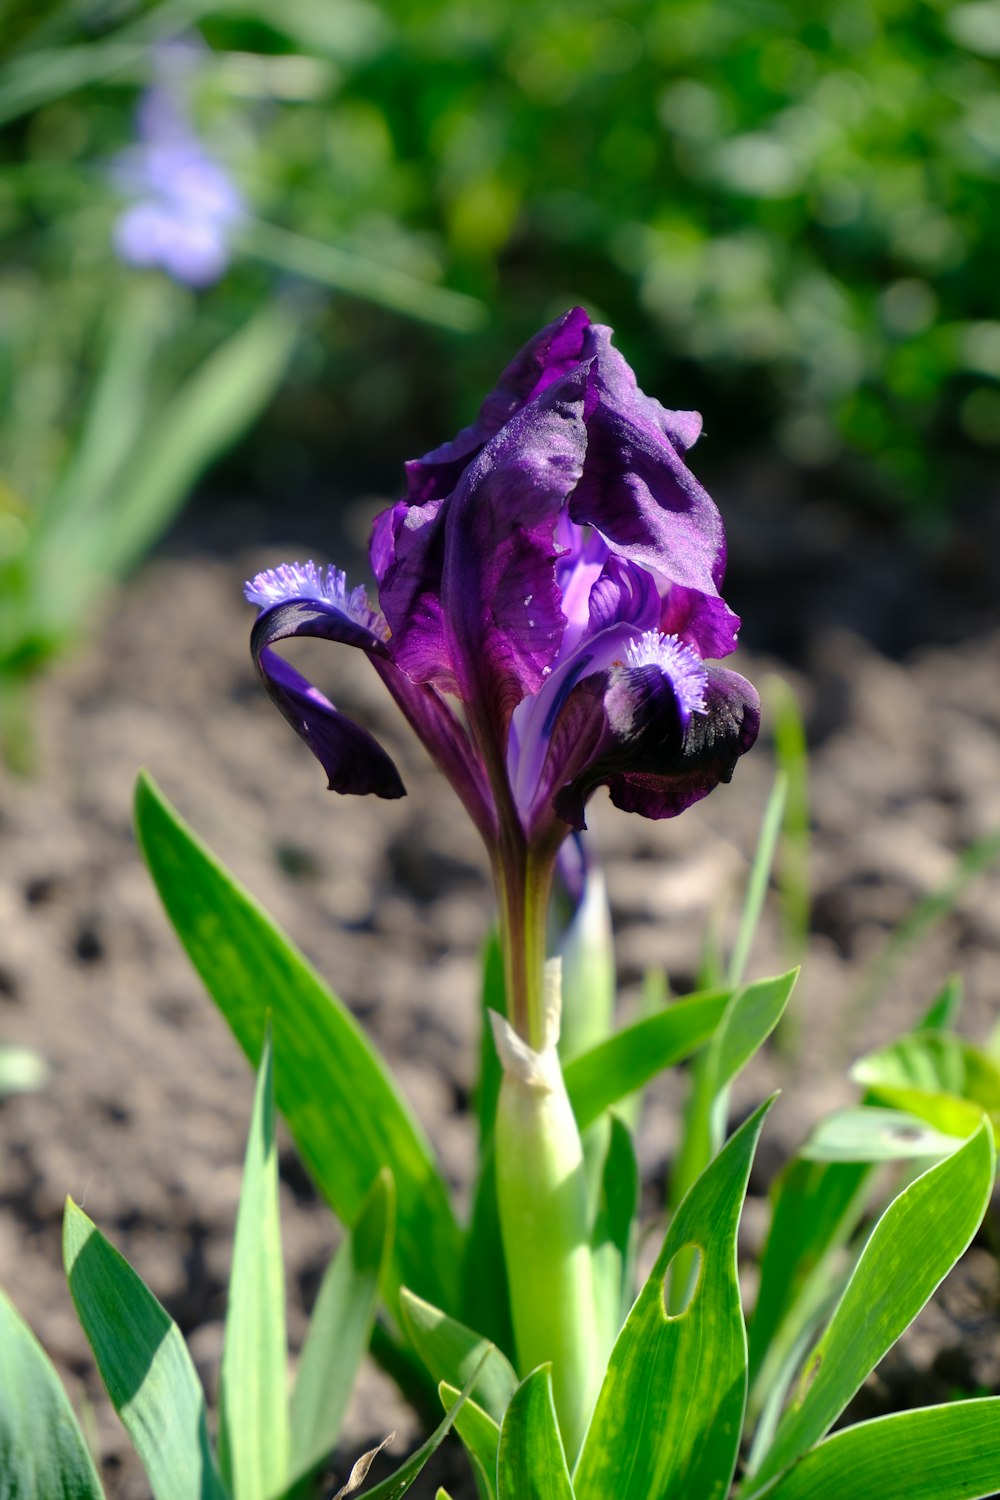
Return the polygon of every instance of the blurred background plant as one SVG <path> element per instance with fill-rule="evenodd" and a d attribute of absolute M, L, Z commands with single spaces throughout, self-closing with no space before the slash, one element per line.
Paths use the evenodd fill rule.
<path fill-rule="evenodd" d="M 280 0 L 75 0 L 46 6 L 6 0 L 0 68 L 0 199 L 3 428 L 0 432 L 0 663 L 9 753 L 26 757 L 22 689 L 36 667 L 74 638 L 102 586 L 148 548 L 219 453 L 236 445 L 218 482 L 281 502 L 328 485 L 394 489 L 402 459 L 470 415 L 473 395 L 524 336 L 575 300 L 614 324 L 643 385 L 704 412 L 713 448 L 730 466 L 772 451 L 851 505 L 895 511 L 908 528 L 945 525 L 956 509 L 983 502 L 1000 434 L 1000 332 L 992 266 L 1000 170 L 1000 7 L 995 0 L 824 0 L 804 11 L 790 2 L 536 0 L 530 8 L 469 7 L 452 0 Z"/>

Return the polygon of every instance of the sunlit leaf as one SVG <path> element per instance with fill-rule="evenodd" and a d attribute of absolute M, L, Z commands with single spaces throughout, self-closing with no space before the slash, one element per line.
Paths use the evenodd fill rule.
<path fill-rule="evenodd" d="M 410 1341 L 437 1382 L 445 1382 L 456 1388 L 467 1380 L 474 1369 L 479 1371 L 471 1396 L 498 1423 L 518 1385 L 517 1374 L 503 1353 L 485 1339 L 404 1288 L 400 1300 L 402 1322 Z"/>
<path fill-rule="evenodd" d="M 235 1235 L 220 1381 L 220 1421 L 219 1448 L 223 1477 L 238 1500 L 269 1500 L 287 1479 L 289 1440 L 284 1276 L 280 1227 L 271 1045 L 269 1035 L 265 1035 L 247 1147 Z"/>
<path fill-rule="evenodd" d="M 446 1309 L 455 1298 L 460 1239 L 445 1185 L 423 1131 L 384 1064 L 351 1015 L 269 917 L 197 839 L 145 775 L 136 790 L 136 825 L 142 849 L 168 914 L 193 963 L 253 1065 L 260 1059 L 266 1017 L 270 1014 L 274 1041 L 276 1098 L 305 1163 L 341 1220 L 354 1223 L 373 1182 L 384 1165 L 391 1169 L 397 1193 L 397 1233 L 384 1291 L 393 1301 L 402 1282 Z"/>
<path fill-rule="evenodd" d="M 659 1500 L 720 1500 L 728 1491 L 738 1454 L 746 1391 L 746 1342 L 736 1264 L 736 1234 L 754 1151 L 768 1105 L 763 1106 L 739 1129 L 694 1185 L 672 1221 L 659 1257 L 617 1340 L 573 1478 L 577 1500 L 607 1500 L 611 1496 L 655 1497 Z M 664 1305 L 664 1277 L 681 1250 L 693 1250 L 699 1262 L 697 1279 L 683 1312 L 669 1316 Z"/>
<path fill-rule="evenodd" d="M 884 1500 L 982 1500 L 1000 1490 L 1000 1398 L 992 1397 L 897 1413 L 839 1431 L 805 1454 L 783 1478 L 765 1492 L 769 1500 Z"/>
<path fill-rule="evenodd" d="M 812 1161 L 874 1162 L 941 1157 L 955 1150 L 956 1135 L 938 1131 L 915 1115 L 903 1111 L 869 1106 L 859 1106 L 834 1112 L 817 1125 L 799 1152 L 802 1157 Z M 957 1133 L 964 1139 L 970 1133 L 967 1128 Z"/>
<path fill-rule="evenodd" d="M 391 1174 L 385 1169 L 376 1179 L 354 1227 L 347 1232 L 323 1279 L 301 1354 L 291 1405 L 291 1474 L 296 1477 L 307 1475 L 326 1459 L 336 1443 L 360 1363 L 368 1347 L 376 1314 L 379 1286 L 391 1248 L 394 1222 L 394 1192 Z"/>
<path fill-rule="evenodd" d="M 143 1463 L 155 1500 L 227 1500 L 208 1439 L 207 1418 L 203 1392 L 180 1331 L 135 1272 L 72 1201 L 66 1203 L 63 1242 L 66 1271 L 74 1304 L 109 1395 Z"/>
<path fill-rule="evenodd" d="M 0 1291 L 0 1493 L 8 1500 L 103 1500 L 103 1492 L 91 1456 L 58 1375 L 43 1350 L 5 1295 Z"/>
<path fill-rule="evenodd" d="M 574 1500 L 574 1493 L 555 1411 L 550 1367 L 542 1366 L 534 1371 L 520 1386 L 511 1401 L 501 1425 L 497 1463 L 498 1500 Z"/>
<path fill-rule="evenodd" d="M 478 1404 L 468 1398 L 455 1418 L 454 1426 L 465 1447 L 475 1473 L 478 1487 L 485 1500 L 497 1500 L 496 1471 L 500 1429 L 498 1423 Z M 458 1394 L 457 1389 L 448 1382 L 442 1381 L 439 1387 L 440 1400 L 446 1405 L 454 1402 Z"/>
<path fill-rule="evenodd" d="M 827 1328 L 807 1360 L 792 1401 L 745 1495 L 748 1500 L 824 1436 L 873 1368 L 911 1322 L 972 1239 L 986 1209 L 992 1189 L 995 1155 L 992 1135 L 985 1122 L 969 1140 L 906 1187 L 889 1206 L 873 1230 Z"/>

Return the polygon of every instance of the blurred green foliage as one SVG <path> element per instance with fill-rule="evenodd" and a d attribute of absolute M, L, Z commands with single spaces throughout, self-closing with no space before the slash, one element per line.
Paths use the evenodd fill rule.
<path fill-rule="evenodd" d="M 575 298 L 613 320 L 641 376 L 674 402 L 708 405 L 728 445 L 776 441 L 790 461 L 812 467 L 848 461 L 852 477 L 901 500 L 947 502 L 957 478 L 948 458 L 1000 443 L 1000 327 L 994 296 L 993 243 L 1000 169 L 1000 4 L 995 0 L 821 0 L 805 9 L 787 0 L 536 0 L 522 7 L 469 6 L 457 0 L 337 0 L 166 0 L 157 6 L 77 0 L 47 14 L 14 2 L 4 30 L 14 41 L 0 79 L 0 117 L 6 117 L 0 220 L 8 241 L 3 296 L 18 342 L 33 287 L 61 303 L 20 404 L 28 427 L 43 426 L 78 367 L 88 308 L 105 300 L 119 275 L 106 250 L 115 204 L 102 169 L 128 139 L 135 89 L 148 79 L 151 41 L 197 30 L 208 44 L 198 115 L 262 219 L 488 300 L 494 316 L 474 347 L 402 346 L 427 368 L 400 366 L 384 313 L 338 316 L 318 377 L 343 411 L 338 427 L 354 430 L 353 406 L 411 420 L 409 394 L 419 374 L 425 403 L 446 407 L 426 441 L 444 436 L 522 335 Z M 203 306 L 203 316 L 234 322 L 261 291 L 263 269 L 247 259 Z M 337 379 L 349 362 L 351 391 Z"/>
<path fill-rule="evenodd" d="M 110 245 L 121 202 L 111 165 L 133 137 L 136 100 L 153 77 L 157 44 L 184 37 L 202 49 L 192 110 L 205 142 L 232 174 L 251 209 L 230 271 L 211 291 L 154 297 L 163 326 L 151 391 L 168 391 L 279 290 L 304 281 L 319 289 L 283 391 L 247 453 L 267 490 L 328 474 L 331 459 L 371 485 L 393 485 L 402 456 L 444 439 L 470 412 L 522 338 L 575 300 L 612 323 L 644 386 L 671 404 L 704 410 L 713 462 L 775 448 L 788 464 L 821 471 L 841 493 L 939 513 L 981 491 L 1000 440 L 1000 317 L 995 298 L 994 242 L 1000 223 L 1000 0 L 818 0 L 807 8 L 782 0 L 534 0 L 522 6 L 469 6 L 462 0 L 66 0 L 50 6 L 0 0 L 0 327 L 0 563 L 18 545 L 35 507 L 67 471 L 107 345 L 143 274 L 117 263 Z"/>

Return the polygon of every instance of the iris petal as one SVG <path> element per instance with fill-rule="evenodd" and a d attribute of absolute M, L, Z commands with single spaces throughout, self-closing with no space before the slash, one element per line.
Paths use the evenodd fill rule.
<path fill-rule="evenodd" d="M 254 624 L 250 645 L 260 678 L 276 706 L 318 759 L 327 774 L 329 788 L 342 793 L 373 794 L 387 799 L 405 796 L 405 789 L 393 761 L 369 732 L 346 717 L 330 701 L 272 649 L 276 641 L 299 636 L 317 636 L 355 646 L 382 658 L 387 652 L 381 636 L 331 604 L 313 599 L 290 599 L 263 610 Z"/>
<path fill-rule="evenodd" d="M 673 817 L 731 778 L 737 761 L 754 743 L 759 729 L 760 701 L 752 685 L 732 670 L 706 666 L 705 711 L 691 714 L 685 725 L 673 683 L 661 669 L 653 665 L 636 669 L 616 668 L 583 681 L 566 702 L 573 736 L 583 742 L 585 726 L 593 747 L 586 764 L 555 795 L 554 808 L 558 816 L 578 830 L 585 827 L 584 808 L 587 798 L 599 785 L 607 785 L 615 806 L 653 818 Z M 594 728 L 600 714 L 601 733 Z"/>

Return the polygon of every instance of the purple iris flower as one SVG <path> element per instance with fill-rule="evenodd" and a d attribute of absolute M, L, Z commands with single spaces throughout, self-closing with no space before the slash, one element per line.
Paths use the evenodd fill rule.
<path fill-rule="evenodd" d="M 252 634 L 253 659 L 274 702 L 324 765 L 332 789 L 397 797 L 405 790 L 391 760 L 368 732 L 347 718 L 275 653 L 274 645 L 289 636 L 317 636 L 362 648 L 416 731 L 455 787 L 491 851 L 504 921 L 515 927 L 525 902 L 544 911 L 555 855 L 569 831 L 584 829 L 588 797 L 603 784 L 618 807 L 654 818 L 673 816 L 731 777 L 737 759 L 755 742 L 759 724 L 758 694 L 742 676 L 706 661 L 733 651 L 739 622 L 720 596 L 726 546 L 719 511 L 683 461 L 701 426 L 697 413 L 669 411 L 642 393 L 606 329 L 575 308 L 536 335 L 507 368 L 473 424 L 451 441 L 407 465 L 407 496 L 375 519 L 370 556 L 378 588 L 378 610 L 336 570 L 295 563 L 260 574 L 247 585 L 247 598 L 261 609 Z"/>
<path fill-rule="evenodd" d="M 138 120 L 139 142 L 118 160 L 116 175 L 121 190 L 136 200 L 117 220 L 113 241 L 120 257 L 131 265 L 162 268 L 176 281 L 198 289 L 216 282 L 228 267 L 231 230 L 243 213 L 243 201 L 226 171 L 207 154 L 186 116 L 175 88 L 165 83 L 150 88 L 140 102 Z"/>

